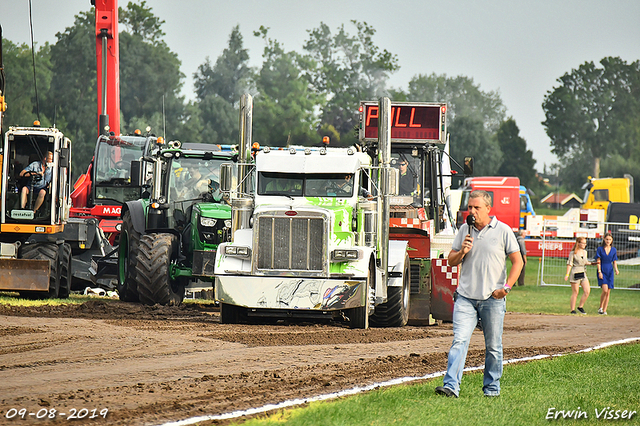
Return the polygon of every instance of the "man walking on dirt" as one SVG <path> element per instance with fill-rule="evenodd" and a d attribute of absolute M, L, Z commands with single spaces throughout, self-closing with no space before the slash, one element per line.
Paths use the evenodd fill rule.
<path fill-rule="evenodd" d="M 480 318 L 485 341 L 485 360 L 483 390 L 485 396 L 499 396 L 502 371 L 503 350 L 502 339 L 504 317 L 506 310 L 506 297 L 517 280 L 523 265 L 519 247 L 514 234 L 510 227 L 489 215 L 491 208 L 491 196 L 485 191 L 471 191 L 468 206 L 469 214 L 475 218 L 475 225 L 462 225 L 455 238 L 448 259 L 450 266 L 461 265 L 460 277 L 455 299 L 453 315 L 453 327 L 454 337 L 448 356 L 448 365 L 443 385 L 435 388 L 436 393 L 450 397 L 458 397 L 470 339 Z M 512 266 L 507 277 L 506 270 L 506 256 L 510 259 Z"/>

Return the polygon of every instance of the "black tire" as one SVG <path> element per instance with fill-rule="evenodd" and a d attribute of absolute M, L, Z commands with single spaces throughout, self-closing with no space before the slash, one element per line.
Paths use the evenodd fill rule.
<path fill-rule="evenodd" d="M 54 243 L 37 243 L 33 244 L 26 244 L 20 247 L 20 258 L 34 260 L 49 260 L 50 268 L 49 292 L 33 292 L 29 291 L 25 292 L 20 292 L 21 296 L 29 298 L 55 298 L 59 297 L 60 282 L 59 265 L 59 255 L 58 246 Z"/>
<path fill-rule="evenodd" d="M 140 234 L 133 228 L 130 210 L 126 211 L 123 216 L 122 227 L 120 237 L 118 259 L 118 283 L 117 288 L 120 300 L 128 302 L 138 302 L 139 300 L 137 287 L 136 270 L 135 266 L 137 262 L 137 258 L 140 241 Z"/>
<path fill-rule="evenodd" d="M 410 276 L 410 262 L 408 254 L 405 257 L 403 272 L 403 283 L 402 287 L 388 287 L 387 294 L 387 302 L 376 306 L 375 312 L 371 319 L 371 325 L 378 327 L 401 327 L 406 325 L 408 321 L 409 313 L 410 285 L 411 281 Z"/>
<path fill-rule="evenodd" d="M 71 248 L 68 243 L 64 243 L 59 245 L 59 277 L 60 275 L 59 293 L 58 298 L 68 298 L 70 294 L 71 286 L 72 275 L 71 268 Z"/>
<path fill-rule="evenodd" d="M 172 247 L 176 242 L 176 235 L 159 233 L 157 234 L 149 234 L 141 236 L 139 250 L 137 255 L 136 272 L 138 281 L 137 286 L 139 299 L 143 304 L 152 305 L 158 304 L 163 305 L 180 305 L 185 296 L 185 282 L 171 279 L 170 274 Z"/>
<path fill-rule="evenodd" d="M 350 309 L 348 313 L 348 317 L 350 320 L 350 328 L 355 329 L 368 329 L 369 325 L 369 312 L 371 304 L 370 291 L 374 287 L 375 267 L 373 261 L 370 264 L 366 281 L 366 286 L 365 305 L 361 307 Z"/>
<path fill-rule="evenodd" d="M 220 303 L 220 319 L 221 324 L 235 324 L 242 323 L 246 322 L 246 318 L 245 309 L 241 307 L 234 305 L 224 303 Z"/>

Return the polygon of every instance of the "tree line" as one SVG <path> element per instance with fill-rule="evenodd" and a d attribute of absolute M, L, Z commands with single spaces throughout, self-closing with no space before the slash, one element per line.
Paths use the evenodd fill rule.
<path fill-rule="evenodd" d="M 365 22 L 352 21 L 333 30 L 323 23 L 309 31 L 301 52 L 287 50 L 269 35 L 269 29 L 263 25 L 252 34 L 263 40 L 262 65 L 249 67 L 249 56 L 238 25 L 232 29 L 226 46 L 213 62 L 208 56 L 194 74 L 194 100 L 187 100 L 181 93 L 186 76 L 180 72 L 181 59 L 164 42 L 163 22 L 144 1 L 120 8 L 120 71 L 121 127 L 123 135 L 150 126 L 153 133 L 185 142 L 235 144 L 238 140 L 238 102 L 241 94 L 247 92 L 254 96 L 253 136 L 261 145 L 282 146 L 289 144 L 314 145 L 329 135 L 332 146 L 349 146 L 357 141 L 359 101 L 388 96 L 395 101 L 447 102 L 452 157 L 460 159 L 471 154 L 475 159 L 475 175 L 518 176 L 523 184 L 544 196 L 544 188 L 536 173 L 535 161 L 513 118 L 508 117 L 498 91 L 484 91 L 470 77 L 427 74 L 414 75 L 406 89 L 388 87 L 389 77 L 400 68 L 398 56 L 374 43 L 376 30 Z M 606 58 L 601 61 L 602 69 L 589 62 L 558 79 L 559 86 L 549 91 L 542 106 L 546 115 L 544 125 L 560 162 L 558 172 L 568 191 L 578 190 L 594 165 L 590 160 L 595 158 L 602 174 L 617 176 L 627 173 L 640 175 L 638 135 L 640 131 L 638 61 L 628 64 L 619 58 Z M 76 176 L 85 170 L 93 154 L 96 138 L 97 104 L 94 14 L 92 9 L 76 15 L 74 24 L 56 35 L 56 44 L 44 44 L 35 51 L 38 100 L 36 104 L 30 46 L 4 41 L 4 58 L 7 84 L 5 97 L 9 105 L 3 122 L 7 125 L 28 125 L 38 116 L 44 126 L 56 124 L 74 142 L 72 173 Z"/>

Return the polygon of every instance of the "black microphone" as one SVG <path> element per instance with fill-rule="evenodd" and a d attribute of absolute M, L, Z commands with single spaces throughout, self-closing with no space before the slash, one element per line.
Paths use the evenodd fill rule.
<path fill-rule="evenodd" d="M 470 214 L 469 214 L 466 219 L 466 222 L 468 226 L 468 233 L 469 237 L 471 235 L 472 227 L 475 223 L 476 220 L 474 216 Z"/>

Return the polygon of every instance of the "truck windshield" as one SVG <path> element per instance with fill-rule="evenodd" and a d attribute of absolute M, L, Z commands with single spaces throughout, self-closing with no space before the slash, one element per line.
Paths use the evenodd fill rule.
<path fill-rule="evenodd" d="M 348 173 L 299 174 L 267 172 L 260 172 L 258 178 L 258 195 L 273 195 L 296 196 L 321 197 L 351 197 L 354 193 L 354 174 Z"/>

